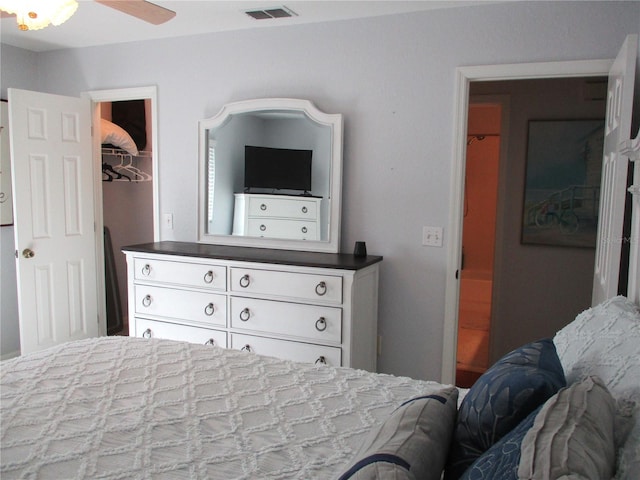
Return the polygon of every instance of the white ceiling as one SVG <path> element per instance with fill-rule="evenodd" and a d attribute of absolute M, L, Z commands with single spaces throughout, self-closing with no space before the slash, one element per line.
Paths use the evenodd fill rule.
<path fill-rule="evenodd" d="M 488 0 L 465 1 L 461 0 L 415 0 L 411 1 L 393 0 L 350 0 L 346 1 L 328 0 L 321 1 L 303 0 L 263 1 L 175 0 L 171 1 L 157 0 L 153 2 L 178 13 L 175 18 L 162 25 L 152 25 L 90 0 L 79 0 L 80 5 L 73 17 L 60 26 L 50 26 L 42 30 L 25 32 L 19 31 L 14 17 L 4 18 L 0 21 L 0 42 L 37 52 L 65 48 L 74 48 L 161 38 L 166 38 L 220 31 L 254 28 L 261 28 L 366 17 L 461 6 Z M 271 8 L 286 6 L 298 15 L 290 18 L 256 20 L 245 14 L 247 10 Z"/>

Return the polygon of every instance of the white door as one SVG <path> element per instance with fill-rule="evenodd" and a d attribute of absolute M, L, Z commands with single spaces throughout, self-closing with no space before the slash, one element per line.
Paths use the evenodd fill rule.
<path fill-rule="evenodd" d="M 8 89 L 14 205 L 15 234 L 21 353 L 25 354 L 70 340 L 98 336 L 99 328 L 96 265 L 96 237 L 94 221 L 94 179 L 92 153 L 90 100 L 73 98 L 14 89 Z"/>
<path fill-rule="evenodd" d="M 621 252 L 627 179 L 628 159 L 620 153 L 620 149 L 631 137 L 631 121 L 636 57 L 638 45 L 638 35 L 628 35 L 610 70 L 609 74 L 602 175 L 599 217 L 592 299 L 593 306 L 617 294 Z"/>

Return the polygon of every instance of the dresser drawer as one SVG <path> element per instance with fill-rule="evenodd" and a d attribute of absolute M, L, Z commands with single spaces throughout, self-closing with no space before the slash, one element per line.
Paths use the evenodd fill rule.
<path fill-rule="evenodd" d="M 301 240 L 319 240 L 317 224 L 314 222 L 295 220 L 277 219 L 249 218 L 247 224 L 247 234 L 250 236 L 260 237 L 296 239 Z"/>
<path fill-rule="evenodd" d="M 239 350 L 247 350 L 257 354 L 281 358 L 299 362 L 316 363 L 324 363 L 333 366 L 341 366 L 341 349 L 337 347 L 333 347 L 301 343 L 284 340 L 265 338 L 256 336 L 232 333 L 231 336 L 231 348 Z"/>
<path fill-rule="evenodd" d="M 187 291 L 169 288 L 144 285 L 135 285 L 135 313 L 147 316 L 153 316 L 179 319 L 226 327 L 226 296 L 224 295 L 202 292 Z"/>
<path fill-rule="evenodd" d="M 298 198 L 279 198 L 276 196 L 268 197 L 250 197 L 249 202 L 248 215 L 251 217 L 259 216 L 260 217 L 275 217 L 299 219 L 306 219 L 315 221 L 318 216 L 317 205 L 317 200 L 310 199 L 306 200 L 302 197 Z"/>
<path fill-rule="evenodd" d="M 230 308 L 230 326 L 235 329 L 241 329 L 249 331 L 289 336 L 312 341 L 341 343 L 342 333 L 342 309 L 337 307 L 320 306 L 299 304 L 240 297 L 231 297 Z"/>
<path fill-rule="evenodd" d="M 226 267 L 214 265 L 157 260 L 140 258 L 134 258 L 134 278 L 138 281 L 147 281 L 160 282 L 170 284 L 225 291 L 226 289 Z"/>
<path fill-rule="evenodd" d="M 136 318 L 136 336 L 146 338 L 158 338 L 175 340 L 201 344 L 213 344 L 220 347 L 227 348 L 227 332 L 166 322 Z"/>
<path fill-rule="evenodd" d="M 342 277 L 338 276 L 298 273 L 264 270 L 237 268 L 232 267 L 230 272 L 231 276 L 230 290 L 234 292 L 267 295 L 290 299 L 296 299 L 316 302 L 342 304 Z"/>

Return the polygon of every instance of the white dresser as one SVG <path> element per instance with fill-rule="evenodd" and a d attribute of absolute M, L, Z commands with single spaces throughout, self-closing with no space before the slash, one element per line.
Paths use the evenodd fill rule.
<path fill-rule="evenodd" d="M 351 255 L 262 249 L 177 242 L 161 242 L 124 247 L 128 266 L 129 318 L 129 332 L 131 336 L 174 339 L 238 349 L 294 360 L 365 369 L 376 371 L 378 285 L 379 267 L 382 257 L 370 255 L 364 258 L 356 258 Z"/>
<path fill-rule="evenodd" d="M 306 240 L 319 240 L 321 233 L 320 217 L 321 197 L 256 194 L 235 194 L 233 234 L 260 237 Z"/>

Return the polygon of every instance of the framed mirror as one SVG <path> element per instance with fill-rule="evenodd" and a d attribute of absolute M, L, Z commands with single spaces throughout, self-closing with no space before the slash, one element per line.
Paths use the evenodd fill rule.
<path fill-rule="evenodd" d="M 308 100 L 275 98 L 249 100 L 225 105 L 216 116 L 199 122 L 199 242 L 215 244 L 337 253 L 339 248 L 341 218 L 342 142 L 343 126 L 341 114 L 329 114 L 321 112 Z"/>

